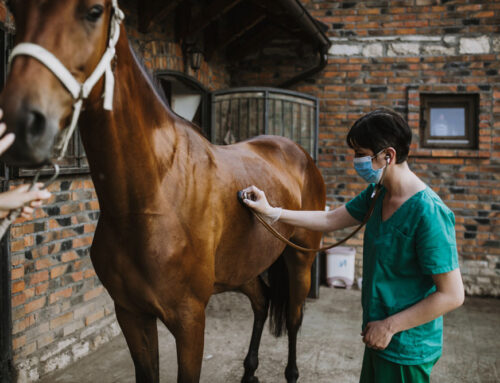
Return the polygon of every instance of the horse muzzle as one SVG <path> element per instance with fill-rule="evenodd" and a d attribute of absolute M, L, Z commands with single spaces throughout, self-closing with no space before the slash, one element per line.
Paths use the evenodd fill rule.
<path fill-rule="evenodd" d="M 20 103 L 17 108 L 11 101 L 6 103 L 0 103 L 0 107 L 4 112 L 4 121 L 7 126 L 7 132 L 13 132 L 16 136 L 14 143 L 0 158 L 0 159 L 10 166 L 35 168 L 44 165 L 50 161 L 54 141 L 59 128 L 57 120 L 47 117 L 47 115 L 34 107 L 27 104 Z M 9 97 L 7 94 L 2 96 Z"/>

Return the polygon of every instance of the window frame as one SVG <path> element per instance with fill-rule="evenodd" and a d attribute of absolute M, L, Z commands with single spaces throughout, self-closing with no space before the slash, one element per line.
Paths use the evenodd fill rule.
<path fill-rule="evenodd" d="M 422 148 L 429 148 L 434 149 L 438 148 L 447 149 L 469 149 L 473 150 L 478 149 L 478 126 L 479 104 L 479 94 L 458 94 L 420 93 L 421 103 L 420 135 L 421 139 L 420 144 Z M 458 108 L 464 108 L 465 114 L 465 134 L 462 136 L 432 136 L 430 132 L 430 112 L 432 108 Z"/>
<path fill-rule="evenodd" d="M 179 81 L 198 90 L 201 94 L 201 126 L 199 126 L 194 122 L 192 122 L 207 139 L 210 139 L 211 135 L 211 129 L 210 106 L 210 96 L 211 94 L 209 90 L 195 78 L 181 72 L 173 70 L 156 70 L 154 73 L 155 80 L 165 93 L 170 110 L 174 113 L 169 100 L 170 97 L 169 90 L 164 89 L 162 80 L 165 77 L 174 77 Z"/>

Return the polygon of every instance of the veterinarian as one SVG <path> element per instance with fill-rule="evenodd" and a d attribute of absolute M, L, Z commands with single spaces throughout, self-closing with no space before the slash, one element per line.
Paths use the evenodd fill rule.
<path fill-rule="evenodd" d="M 36 189 L 29 192 L 30 184 L 24 184 L 6 192 L 0 193 L 0 219 L 6 217 L 11 209 L 12 210 L 22 208 L 21 216 L 26 219 L 30 219 L 31 218 L 35 208 L 41 206 L 43 200 L 50 198 L 51 193 L 46 190 L 40 190 Z M 11 133 L 4 135 L 7 126 L 3 123 L 0 123 L 0 155 L 8 149 L 13 144 L 15 137 L 13 133 Z M 0 121 L 3 115 L 3 111 L 0 108 Z M 40 184 L 35 185 L 39 188 L 44 184 Z"/>
<path fill-rule="evenodd" d="M 376 185 L 380 182 L 381 190 L 372 214 L 366 225 L 363 248 L 363 272 L 362 295 L 363 321 L 361 334 L 365 347 L 360 379 L 360 383 L 429 382 L 431 370 L 442 354 L 443 334 L 443 314 L 460 307 L 464 300 L 464 290 L 459 269 L 456 243 L 454 214 L 431 189 L 410 170 L 407 161 L 412 135 L 409 126 L 401 116 L 389 109 L 379 109 L 364 115 L 354 123 L 347 135 L 347 144 L 354 152 L 354 169 L 369 185 L 363 192 L 343 206 L 331 211 L 295 211 L 269 205 L 264 192 L 253 186 L 244 190 L 255 199 L 244 199 L 245 203 L 272 222 L 278 221 L 312 230 L 329 232 L 359 224 L 364 218 L 370 206 Z"/>

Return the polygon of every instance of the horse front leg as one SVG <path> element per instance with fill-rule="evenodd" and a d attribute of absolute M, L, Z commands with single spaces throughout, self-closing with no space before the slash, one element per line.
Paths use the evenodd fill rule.
<path fill-rule="evenodd" d="M 172 333 L 176 341 L 176 345 L 178 366 L 178 383 L 195 383 L 199 382 L 201 370 L 204 346 L 205 314 L 205 304 L 194 300 L 189 300 L 181 306 L 176 308 L 176 315 L 175 319 L 166 321 L 166 325 Z"/>
<path fill-rule="evenodd" d="M 137 383 L 159 383 L 159 364 L 158 339 L 156 317 L 128 311 L 115 304 L 115 310 L 118 321 L 127 342 L 134 364 Z"/>
<path fill-rule="evenodd" d="M 258 378 L 254 375 L 259 363 L 258 355 L 262 332 L 267 318 L 269 303 L 269 299 L 267 295 L 266 287 L 259 276 L 245 285 L 240 290 L 250 299 L 254 315 L 254 321 L 252 334 L 248 353 L 244 361 L 245 372 L 241 382 L 244 383 L 257 383 L 259 382 Z"/>

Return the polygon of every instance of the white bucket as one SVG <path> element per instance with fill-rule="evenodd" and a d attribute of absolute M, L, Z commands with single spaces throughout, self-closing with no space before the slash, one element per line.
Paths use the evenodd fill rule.
<path fill-rule="evenodd" d="M 355 248 L 349 247 L 342 247 L 340 246 L 326 251 L 327 259 L 327 284 L 331 287 L 336 287 L 351 288 L 354 282 L 355 258 Z"/>

